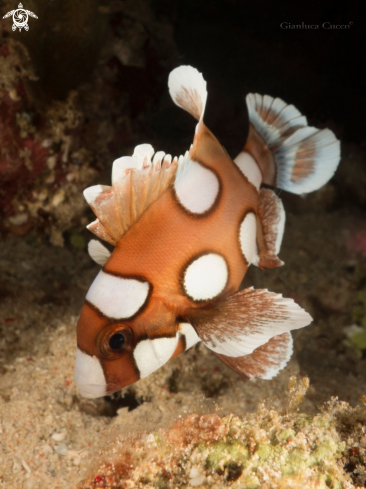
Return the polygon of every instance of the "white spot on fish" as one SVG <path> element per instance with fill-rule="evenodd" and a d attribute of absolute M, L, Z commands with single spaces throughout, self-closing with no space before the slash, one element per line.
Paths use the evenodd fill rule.
<path fill-rule="evenodd" d="M 103 313 L 107 317 L 115 319 L 127 319 L 134 315 L 144 304 L 147 298 L 149 290 L 149 283 L 133 279 L 125 278 L 108 274 L 101 270 L 95 279 L 87 294 L 86 299 Z"/>
<path fill-rule="evenodd" d="M 256 217 L 254 213 L 248 213 L 243 220 L 240 226 L 239 236 L 241 248 L 243 254 L 248 264 L 251 264 L 256 255 L 257 251 L 256 240 Z"/>
<path fill-rule="evenodd" d="M 151 340 L 149 338 L 138 343 L 134 350 L 133 354 L 140 374 L 140 378 L 145 378 L 166 363 L 172 356 L 177 346 L 179 338 L 179 332 L 173 338 L 159 338 Z"/>
<path fill-rule="evenodd" d="M 184 277 L 184 287 L 187 294 L 190 297 L 194 300 L 207 300 L 212 299 L 221 293 L 225 288 L 228 278 L 228 268 L 225 260 L 220 255 L 213 253 L 209 253 L 198 258 L 187 267 Z"/>
<path fill-rule="evenodd" d="M 101 397 L 105 395 L 107 386 L 103 370 L 98 359 L 84 353 L 78 348 L 77 349 L 74 373 L 74 379 L 82 397 L 91 398 Z"/>
<path fill-rule="evenodd" d="M 181 323 L 179 326 L 179 330 L 181 334 L 185 337 L 186 349 L 187 350 L 193 346 L 200 341 L 201 341 L 192 325 L 188 323 Z"/>
<path fill-rule="evenodd" d="M 260 170 L 257 164 L 253 158 L 249 153 L 245 152 L 241 152 L 235 159 L 234 161 L 242 173 L 246 176 L 250 183 L 252 183 L 256 188 L 258 190 L 260 186 L 262 179 L 262 175 Z"/>
<path fill-rule="evenodd" d="M 190 212 L 197 214 L 201 214 L 206 212 L 212 207 L 215 202 L 219 192 L 219 181 L 215 173 L 196 162 L 190 159 L 188 152 L 178 170 L 174 185 L 175 192 L 178 199 L 182 206 Z"/>

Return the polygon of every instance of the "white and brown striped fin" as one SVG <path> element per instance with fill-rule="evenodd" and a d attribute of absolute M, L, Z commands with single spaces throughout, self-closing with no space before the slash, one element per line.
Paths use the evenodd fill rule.
<path fill-rule="evenodd" d="M 252 354 L 256 349 L 265 344 L 273 337 L 307 326 L 312 320 L 311 316 L 291 299 L 283 297 L 279 294 L 272 293 L 266 290 L 256 290 L 249 288 L 236 293 L 220 303 L 209 309 L 202 309 L 198 311 L 189 319 L 200 338 L 207 347 L 216 353 L 234 358 Z"/>
<path fill-rule="evenodd" d="M 286 137 L 297 129 L 308 125 L 306 117 L 301 114 L 293 105 L 289 105 L 279 98 L 270 97 L 272 96 L 249 93 L 246 98 L 250 121 L 266 143 L 269 148 L 277 147 L 283 140 Z"/>
<path fill-rule="evenodd" d="M 270 339 L 267 343 L 257 348 L 252 354 L 235 358 L 215 353 L 224 363 L 236 372 L 243 377 L 248 379 L 259 378 L 270 380 L 276 376 L 288 363 L 293 353 L 293 342 L 291 333 L 284 333 Z"/>
<path fill-rule="evenodd" d="M 207 98 L 206 82 L 200 72 L 191 66 L 180 66 L 172 71 L 169 76 L 168 83 L 169 91 L 174 103 L 188 112 L 197 120 L 200 121 L 203 119 Z"/>
<path fill-rule="evenodd" d="M 248 108 L 250 124 L 248 139 L 243 151 L 249 152 L 255 159 L 261 171 L 263 178 L 263 183 L 281 188 L 296 194 L 308 193 L 316 190 L 325 184 L 333 175 L 339 163 L 340 157 L 340 144 L 333 133 L 328 129 L 319 130 L 308 126 L 306 118 L 292 105 L 288 105 L 280 99 L 256 94 L 248 94 L 246 100 Z"/>
<path fill-rule="evenodd" d="M 178 162 L 176 158 L 172 161 L 171 156 L 158 151 L 153 158 L 154 150 L 150 144 L 144 144 L 136 147 L 132 156 L 120 158 L 114 161 L 112 171 L 112 187 L 100 185 L 87 188 L 84 192 L 85 197 L 98 219 L 86 227 L 101 239 L 115 245 L 133 223 L 137 221 L 148 206 L 167 190 L 174 180 L 177 169 Z"/>
<path fill-rule="evenodd" d="M 259 193 L 259 202 L 257 220 L 257 239 L 256 237 L 258 253 L 252 263 L 261 268 L 272 268 L 280 266 L 284 264 L 277 256 L 281 247 L 286 217 L 283 205 L 281 199 L 270 189 L 262 188 Z"/>
<path fill-rule="evenodd" d="M 112 187 L 103 185 L 95 185 L 84 190 L 84 196 L 89 205 L 98 218 L 110 237 L 112 238 L 114 242 L 117 242 L 122 233 L 122 228 L 115 200 L 115 196 Z"/>

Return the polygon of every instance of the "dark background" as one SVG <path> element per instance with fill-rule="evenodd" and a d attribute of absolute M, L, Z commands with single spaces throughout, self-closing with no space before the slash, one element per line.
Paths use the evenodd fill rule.
<path fill-rule="evenodd" d="M 324 1 L 296 2 L 283 2 L 219 0 L 212 1 L 180 0 L 173 2 L 165 0 L 156 0 L 151 4 L 158 17 L 164 17 L 172 24 L 179 57 L 177 64 L 190 64 L 202 71 L 208 83 L 209 93 L 206 121 L 233 156 L 244 142 L 247 128 L 243 96 L 250 91 L 280 97 L 293 104 L 308 117 L 309 124 L 331 128 L 342 141 L 361 143 L 364 139 L 365 130 L 364 113 L 366 92 L 363 73 L 365 41 L 360 2 Z M 154 118 L 157 136 L 168 142 L 172 134 L 178 139 L 183 126 L 174 124 L 175 119 L 184 117 L 171 108 L 166 93 L 160 100 L 160 109 Z M 319 29 L 280 29 L 282 21 L 294 25 L 319 25 Z M 348 30 L 325 29 L 321 26 L 325 21 L 333 25 L 351 24 Z"/>

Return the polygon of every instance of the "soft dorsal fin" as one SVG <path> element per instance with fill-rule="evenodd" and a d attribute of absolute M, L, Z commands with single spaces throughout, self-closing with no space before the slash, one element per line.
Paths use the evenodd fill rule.
<path fill-rule="evenodd" d="M 172 71 L 169 76 L 168 85 L 170 94 L 175 104 L 182 108 L 191 114 L 196 120 L 200 121 L 203 119 L 207 98 L 206 82 L 200 72 L 191 66 L 180 66 Z"/>
<path fill-rule="evenodd" d="M 115 245 L 125 233 L 139 218 L 149 205 L 162 195 L 173 182 L 177 170 L 178 160 L 162 152 L 157 152 L 153 158 L 154 150 L 150 144 L 143 144 L 136 147 L 132 156 L 122 157 L 114 161 L 112 171 L 112 186 L 97 185 L 86 189 L 83 194 L 98 219 L 87 226 L 88 229 L 101 239 Z"/>

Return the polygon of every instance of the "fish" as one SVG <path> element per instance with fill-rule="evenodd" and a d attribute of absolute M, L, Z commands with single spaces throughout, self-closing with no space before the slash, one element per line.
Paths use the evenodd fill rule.
<path fill-rule="evenodd" d="M 95 185 L 84 190 L 86 200 L 98 218 L 86 227 L 101 240 L 114 247 L 112 252 L 98 240 L 91 240 L 88 246 L 89 255 L 102 267 L 87 293 L 77 326 L 77 344 L 74 379 L 81 395 L 89 399 L 111 394 L 150 375 L 171 359 L 201 342 L 228 366 L 245 379 L 271 379 L 286 366 L 293 352 L 291 331 L 310 325 L 312 317 L 291 299 L 265 289 L 239 288 L 250 264 L 265 270 L 281 266 L 284 262 L 278 257 L 285 227 L 285 211 L 281 200 L 272 188 L 276 188 L 300 195 L 317 190 L 333 176 L 340 159 L 340 143 L 332 131 L 308 126 L 307 119 L 294 106 L 267 95 L 249 94 L 246 98 L 250 124 L 248 137 L 240 153 L 233 160 L 203 121 L 207 97 L 207 85 L 201 73 L 191 66 L 180 66 L 169 73 L 168 88 L 174 103 L 192 115 L 197 121 L 193 142 L 189 150 L 178 158 L 153 149 L 150 144 L 137 145 L 132 156 L 124 156 L 113 161 L 111 186 Z"/>

